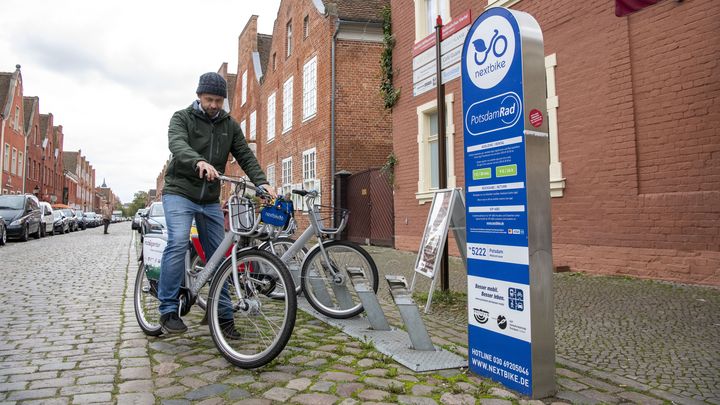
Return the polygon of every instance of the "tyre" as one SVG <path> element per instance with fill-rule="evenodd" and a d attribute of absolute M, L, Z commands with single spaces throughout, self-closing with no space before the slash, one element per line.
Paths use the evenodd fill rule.
<path fill-rule="evenodd" d="M 303 246 L 302 249 L 298 250 L 285 264 L 290 272 L 295 286 L 296 294 L 301 293 L 300 275 L 303 262 L 307 254 L 307 248 Z M 289 237 L 280 237 L 271 243 L 269 242 L 265 242 L 259 247 L 262 249 L 270 252 L 274 254 L 278 257 L 282 257 L 285 252 L 295 243 L 295 240 Z"/>
<path fill-rule="evenodd" d="M 46 225 L 43 221 L 40 225 L 40 237 L 43 238 L 47 236 L 46 227 Z"/>
<path fill-rule="evenodd" d="M 328 263 L 320 248 L 313 249 L 306 257 L 301 274 L 301 283 L 304 295 L 313 308 L 322 314 L 331 318 L 342 319 L 349 318 L 360 314 L 363 310 L 362 304 L 350 280 L 346 269 L 350 268 L 363 271 L 366 283 L 372 286 L 374 293 L 378 288 L 378 273 L 376 265 L 371 256 L 358 245 L 347 241 L 325 241 L 322 245 L 330 262 Z M 330 266 L 334 269 L 336 274 L 331 273 Z"/>
<path fill-rule="evenodd" d="M 212 281 L 208 301 L 208 318 L 211 336 L 220 353 L 231 363 L 242 368 L 257 368 L 270 362 L 281 352 L 289 340 L 294 326 L 297 307 L 296 295 L 291 292 L 293 286 L 289 272 L 282 262 L 275 256 L 268 252 L 256 249 L 248 249 L 237 253 L 237 271 L 233 267 L 230 258 L 221 264 Z M 220 310 L 230 307 L 232 322 L 220 322 Z M 283 293 L 283 299 L 272 299 L 269 294 L 278 291 Z M 238 276 L 239 285 L 235 285 L 233 273 Z"/>
<path fill-rule="evenodd" d="M 26 224 L 23 228 L 23 230 L 20 239 L 24 242 L 29 240 L 29 226 L 26 222 Z"/>
<path fill-rule="evenodd" d="M 38 224 L 38 228 L 37 230 L 33 235 L 34 238 L 36 239 L 40 239 L 42 237 L 41 228 L 40 224 Z"/>
<path fill-rule="evenodd" d="M 134 287 L 134 306 L 136 318 L 140 327 L 147 336 L 158 336 L 162 334 L 160 323 L 159 306 L 159 301 L 157 298 L 157 283 L 151 282 L 146 276 L 144 266 L 144 262 L 140 261 Z"/>
<path fill-rule="evenodd" d="M 55 234 L 55 227 L 54 224 L 50 232 L 50 236 L 54 236 Z"/>
<path fill-rule="evenodd" d="M 5 245 L 7 242 L 7 234 L 6 229 L 4 225 L 0 225 L 0 246 Z"/>

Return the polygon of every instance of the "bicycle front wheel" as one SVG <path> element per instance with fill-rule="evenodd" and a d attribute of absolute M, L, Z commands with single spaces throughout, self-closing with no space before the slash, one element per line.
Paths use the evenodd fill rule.
<path fill-rule="evenodd" d="M 290 338 L 295 322 L 297 303 L 290 274 L 284 264 L 274 255 L 263 250 L 252 249 L 238 252 L 237 268 L 233 268 L 230 258 L 220 266 L 211 284 L 208 299 L 208 318 L 211 336 L 220 353 L 231 363 L 242 368 L 254 368 L 262 366 L 270 362 L 283 350 Z M 238 284 L 234 281 L 233 273 L 237 274 Z"/>
<path fill-rule="evenodd" d="M 356 272 L 360 270 L 362 277 L 357 281 L 363 281 L 377 292 L 378 286 L 378 273 L 376 264 L 370 255 L 360 246 L 348 241 L 327 241 L 322 244 L 327 256 L 318 248 L 311 251 L 306 258 L 301 273 L 301 283 L 304 294 L 311 306 L 324 315 L 332 318 L 341 319 L 349 318 L 360 314 L 363 310 L 362 304 L 350 280 L 348 270 Z"/>
<path fill-rule="evenodd" d="M 162 334 L 159 318 L 159 301 L 157 298 L 157 282 L 149 280 L 146 274 L 143 261 L 140 261 L 134 287 L 134 306 L 136 318 L 140 327 L 147 336 L 158 336 Z"/>

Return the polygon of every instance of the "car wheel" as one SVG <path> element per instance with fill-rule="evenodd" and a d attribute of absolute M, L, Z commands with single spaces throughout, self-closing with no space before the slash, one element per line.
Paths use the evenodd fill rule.
<path fill-rule="evenodd" d="M 33 235 L 34 238 L 36 239 L 40 239 L 42 236 L 41 231 L 41 227 L 39 223 L 38 226 L 37 230 Z"/>
<path fill-rule="evenodd" d="M 0 228 L 0 246 L 3 245 L 5 245 L 7 241 L 7 237 L 6 230 L 4 225 L 1 225 Z"/>
<path fill-rule="evenodd" d="M 29 238 L 29 225 L 26 224 L 23 230 L 21 237 L 21 241 L 27 241 Z"/>
<path fill-rule="evenodd" d="M 50 236 L 54 236 L 55 234 L 55 229 L 54 224 L 50 232 Z"/>

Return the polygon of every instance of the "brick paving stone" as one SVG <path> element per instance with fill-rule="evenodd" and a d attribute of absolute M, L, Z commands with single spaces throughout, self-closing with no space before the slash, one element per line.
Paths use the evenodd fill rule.
<path fill-rule="evenodd" d="M 69 386 L 61 388 L 60 393 L 62 395 L 71 395 L 91 393 L 104 392 L 111 392 L 114 388 L 113 384 L 90 384 L 86 385 L 77 385 Z"/>
<path fill-rule="evenodd" d="M 143 379 L 151 379 L 151 369 L 148 367 L 133 367 L 120 370 L 120 377 L 122 380 Z"/>
<path fill-rule="evenodd" d="M 411 390 L 411 394 L 417 396 L 429 396 L 432 392 L 436 390 L 437 388 L 432 386 L 421 384 L 416 384 L 412 386 Z"/>
<path fill-rule="evenodd" d="M 156 395 L 162 398 L 168 398 L 177 396 L 183 394 L 189 390 L 187 387 L 183 386 L 173 385 L 175 386 L 163 387 L 165 388 L 156 389 L 154 392 Z"/>
<path fill-rule="evenodd" d="M 293 396 L 297 391 L 291 389 L 279 387 L 274 387 L 264 393 L 263 397 L 274 401 L 285 402 Z"/>
<path fill-rule="evenodd" d="M 372 389 L 368 389 L 362 391 L 358 393 L 358 398 L 368 401 L 381 401 L 389 397 L 391 394 L 387 392 L 379 390 Z"/>
<path fill-rule="evenodd" d="M 271 405 L 272 401 L 268 399 L 254 398 L 249 398 L 251 399 L 247 399 L 236 402 L 235 405 Z"/>
<path fill-rule="evenodd" d="M 578 379 L 578 381 L 597 389 L 611 393 L 615 393 L 624 390 L 621 388 L 596 379 L 588 377 L 583 377 Z"/>
<path fill-rule="evenodd" d="M 434 399 L 426 397 L 411 396 L 403 395 L 398 395 L 397 400 L 398 404 L 409 405 L 435 405 L 438 403 Z"/>
<path fill-rule="evenodd" d="M 617 403 L 621 401 L 618 397 L 611 394 L 601 392 L 593 389 L 587 390 L 578 392 L 583 395 L 597 400 L 602 403 Z"/>
<path fill-rule="evenodd" d="M 572 391 L 560 391 L 554 395 L 558 398 L 569 401 L 574 404 L 580 404 L 595 405 L 601 402 L 597 400 Z"/>
<path fill-rule="evenodd" d="M 119 384 L 118 388 L 120 393 L 130 393 L 147 392 L 151 392 L 154 386 L 152 380 L 131 380 Z"/>
<path fill-rule="evenodd" d="M 367 384 L 375 387 L 388 389 L 393 386 L 399 387 L 403 387 L 403 384 L 394 380 L 387 379 L 374 377 L 365 378 L 363 382 Z"/>
<path fill-rule="evenodd" d="M 512 403 L 511 401 L 503 399 L 498 399 L 494 398 L 490 399 L 484 398 L 480 400 L 480 404 L 483 405 L 511 405 Z"/>
<path fill-rule="evenodd" d="M 251 383 L 255 381 L 255 377 L 248 375 L 237 375 L 239 376 L 234 376 L 224 380 L 223 382 L 227 384 L 236 385 L 241 385 Z"/>
<path fill-rule="evenodd" d="M 353 374 L 342 372 L 325 372 L 318 377 L 321 379 L 325 379 L 331 381 L 341 381 L 345 382 L 356 381 L 359 377 Z"/>
<path fill-rule="evenodd" d="M 233 401 L 246 398 L 251 396 L 251 394 L 247 391 L 239 388 L 235 388 L 228 391 L 225 396 L 228 398 L 226 399 Z"/>
<path fill-rule="evenodd" d="M 312 380 L 311 380 L 307 378 L 297 378 L 299 379 L 294 379 L 287 382 L 286 388 L 291 389 L 298 391 L 303 391 L 309 387 L 312 383 Z"/>
<path fill-rule="evenodd" d="M 22 382 L 4 383 L 0 383 L 0 393 L 4 392 L 20 390 L 24 390 L 28 384 L 28 382 L 20 381 Z"/>
<path fill-rule="evenodd" d="M 382 377 L 386 376 L 388 372 L 388 370 L 383 368 L 373 368 L 375 369 L 370 369 L 363 372 L 364 375 L 366 375 Z"/>
<path fill-rule="evenodd" d="M 11 401 L 18 401 L 22 400 L 44 398 L 51 397 L 55 396 L 57 392 L 57 388 L 45 388 L 41 389 L 29 389 L 20 391 L 16 391 L 9 393 L 7 399 Z"/>
<path fill-rule="evenodd" d="M 111 399 L 111 392 L 105 392 L 103 393 L 79 394 L 74 396 L 72 404 L 104 403 L 108 403 Z"/>
<path fill-rule="evenodd" d="M 51 363 L 40 366 L 39 371 L 48 371 L 63 370 L 67 370 L 74 369 L 78 363 L 74 362 L 61 362 L 59 363 Z"/>
<path fill-rule="evenodd" d="M 58 375 L 58 371 L 47 371 L 45 372 L 35 372 L 31 374 L 21 374 L 11 375 L 9 381 L 13 382 L 24 381 L 31 381 L 45 379 L 57 378 Z"/>
<path fill-rule="evenodd" d="M 185 396 L 186 399 L 193 400 L 205 399 L 211 397 L 220 395 L 228 390 L 230 386 L 223 384 L 213 384 L 198 388 L 187 393 Z"/>
<path fill-rule="evenodd" d="M 458 394 L 444 393 L 440 398 L 440 403 L 446 405 L 475 405 L 475 399 L 472 395 L 466 394 Z"/>
<path fill-rule="evenodd" d="M 145 357 L 132 357 L 128 358 L 125 358 L 120 361 L 120 368 L 139 367 L 149 367 L 151 364 L 149 358 Z"/>
<path fill-rule="evenodd" d="M 124 393 L 118 395 L 116 399 L 118 404 L 147 405 L 155 405 L 155 397 L 150 393 Z"/>
<path fill-rule="evenodd" d="M 660 405 L 664 403 L 664 401 L 659 399 L 653 398 L 652 397 L 635 392 L 631 391 L 627 391 L 625 392 L 621 392 L 617 394 L 620 397 L 628 400 L 632 402 L 641 404 L 650 405 Z"/>
<path fill-rule="evenodd" d="M 588 386 L 584 384 L 577 382 L 577 381 L 565 378 L 558 378 L 557 383 L 562 387 L 569 390 L 574 391 L 579 391 L 583 390 L 588 389 Z"/>
<path fill-rule="evenodd" d="M 312 391 L 323 392 L 329 392 L 331 388 L 335 385 L 335 383 L 330 381 L 323 381 L 321 380 L 316 383 L 310 387 L 311 392 Z"/>
<path fill-rule="evenodd" d="M 75 382 L 75 378 L 55 378 L 57 379 L 52 379 L 32 381 L 30 384 L 29 389 L 50 388 L 58 388 L 66 386 L 71 385 Z"/>
<path fill-rule="evenodd" d="M 336 386 L 335 393 L 341 397 L 349 397 L 363 388 L 364 388 L 364 385 L 360 383 L 341 383 Z"/>
<path fill-rule="evenodd" d="M 161 403 L 163 405 L 190 405 L 191 403 L 191 401 L 185 400 L 181 400 L 173 399 L 171 400 L 162 400 Z"/>
<path fill-rule="evenodd" d="M 44 398 L 37 400 L 29 400 L 21 402 L 24 405 L 66 405 L 70 403 L 70 398 Z"/>
<path fill-rule="evenodd" d="M 333 395 L 327 394 L 314 394 L 302 394 L 295 396 L 291 398 L 291 402 L 296 403 L 308 405 L 331 405 L 335 403 L 339 398 Z"/>
<path fill-rule="evenodd" d="M 219 398 L 215 397 L 216 398 L 209 398 L 199 402 L 197 402 L 197 405 L 223 405 L 225 402 L 223 398 Z"/>
<path fill-rule="evenodd" d="M 519 397 L 515 394 L 507 390 L 501 388 L 493 387 L 494 388 L 490 388 L 489 393 L 491 395 L 504 398 L 510 398 L 515 399 Z"/>
<path fill-rule="evenodd" d="M 375 362 L 376 361 L 368 358 L 362 358 L 364 359 L 360 359 L 357 363 L 357 366 L 363 368 L 367 368 L 372 366 Z"/>
<path fill-rule="evenodd" d="M 161 363 L 156 365 L 152 368 L 153 372 L 159 376 L 165 376 L 171 374 L 177 369 L 181 367 L 181 365 L 176 363 Z"/>
<path fill-rule="evenodd" d="M 295 377 L 290 374 L 282 372 L 262 372 L 258 378 L 262 381 L 266 381 L 274 383 L 277 382 L 285 382 L 289 381 Z"/>
<path fill-rule="evenodd" d="M 99 375 L 95 375 L 77 378 L 77 384 L 80 385 L 90 384 L 103 383 L 114 383 L 115 375 L 105 374 L 101 374 Z"/>

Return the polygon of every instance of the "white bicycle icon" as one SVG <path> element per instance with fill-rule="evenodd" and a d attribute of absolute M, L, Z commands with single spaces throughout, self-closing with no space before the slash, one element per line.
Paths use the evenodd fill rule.
<path fill-rule="evenodd" d="M 492 51 L 495 57 L 501 57 L 507 51 L 508 43 L 506 36 L 502 35 L 499 35 L 499 31 L 495 28 L 494 34 L 490 41 L 490 45 L 486 46 L 483 39 L 478 39 L 472 42 L 476 52 L 474 56 L 476 65 L 483 65 L 486 61 L 490 52 Z M 478 54 L 484 53 L 483 57 L 481 61 L 478 60 Z M 502 41 L 501 51 L 498 44 Z"/>

